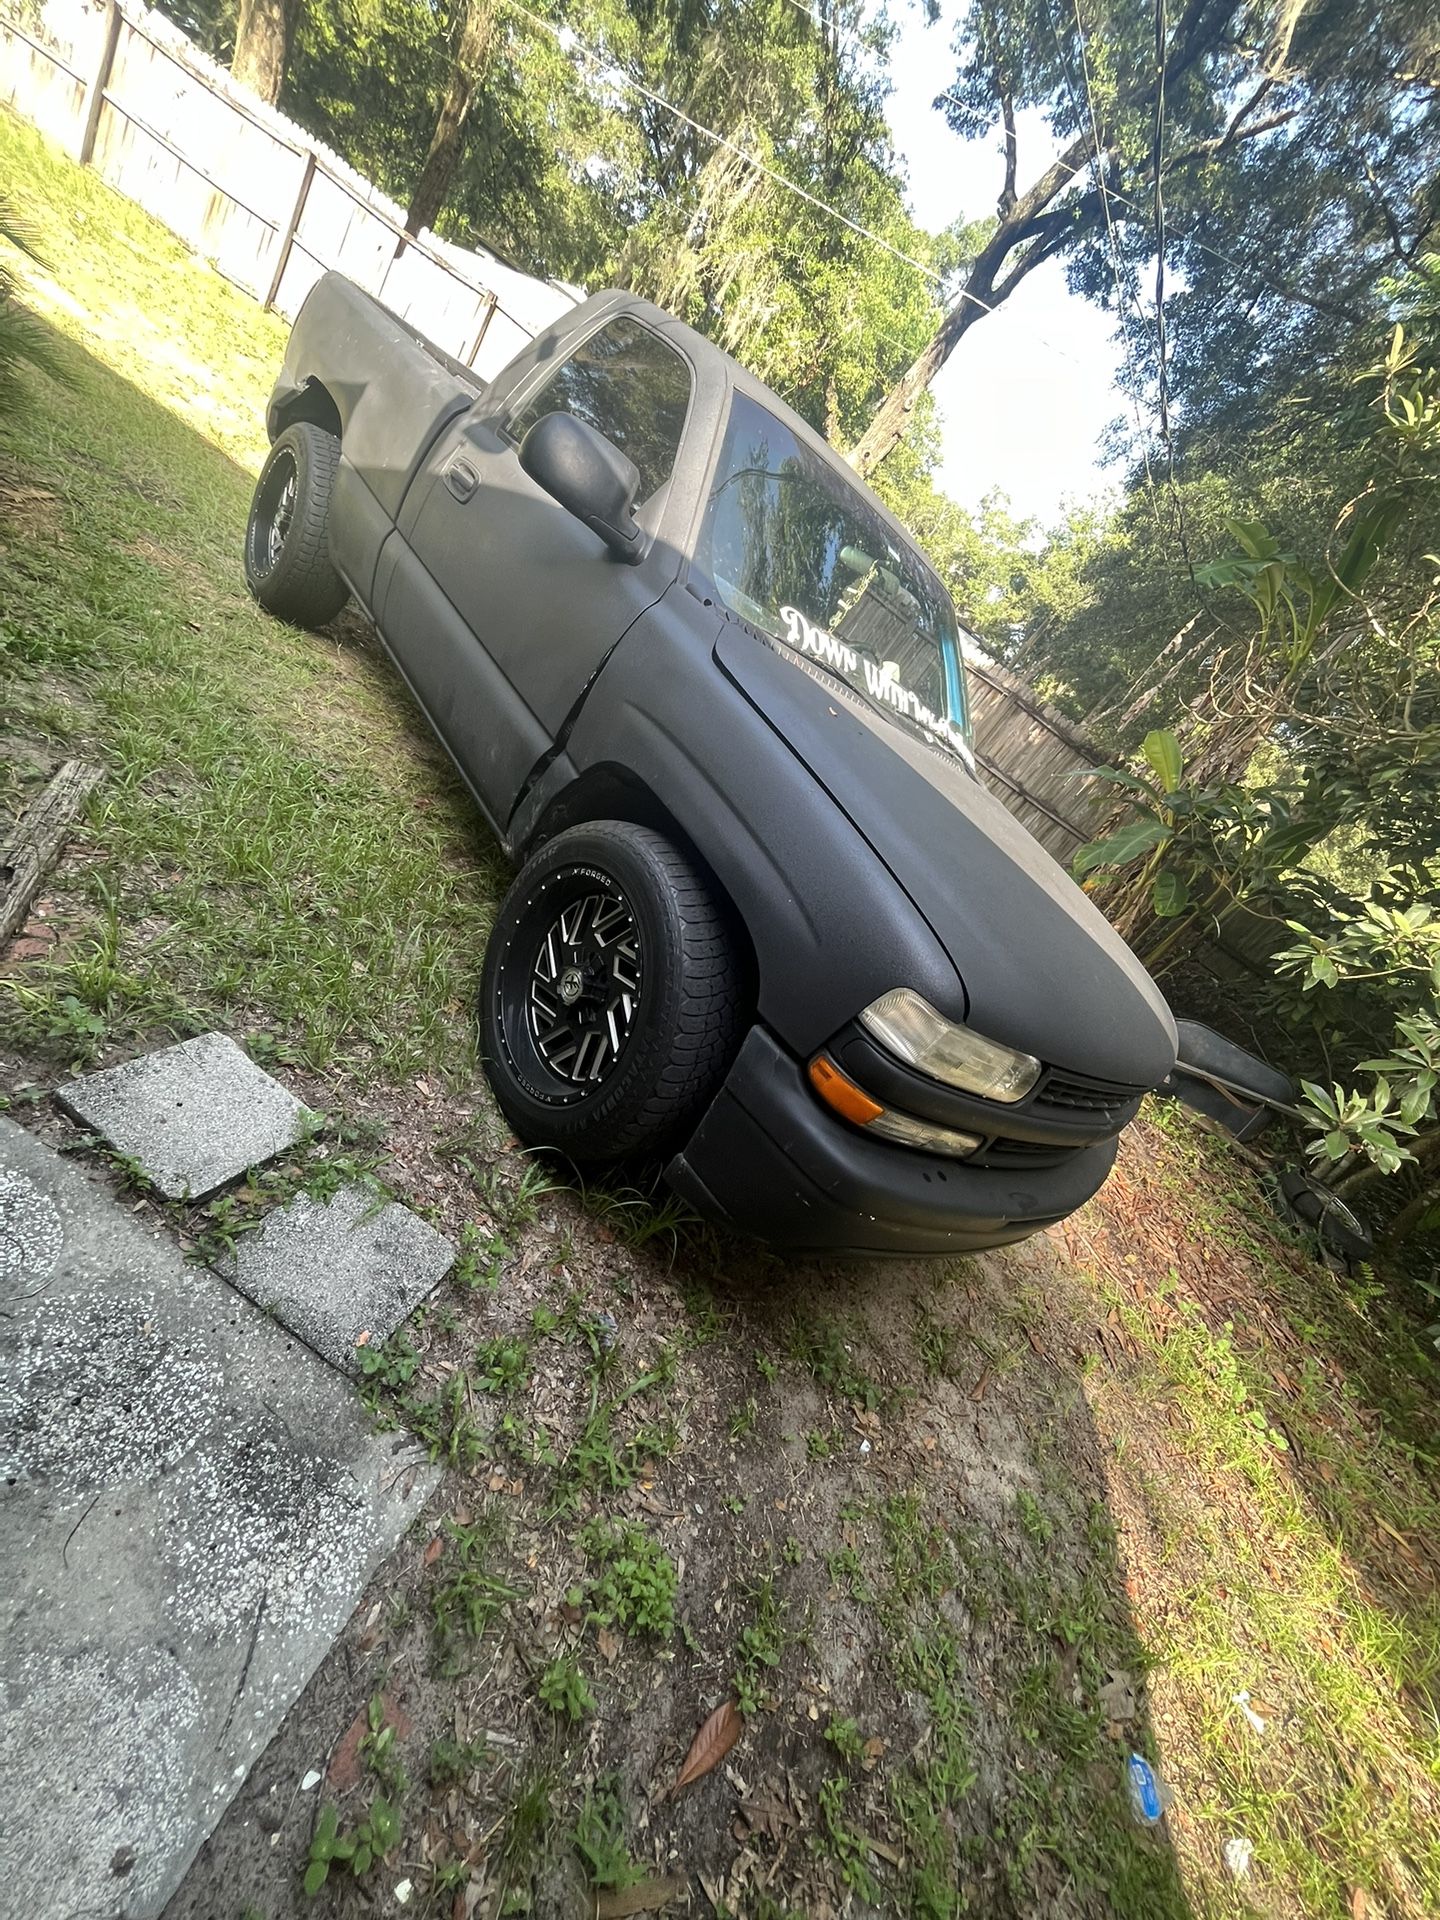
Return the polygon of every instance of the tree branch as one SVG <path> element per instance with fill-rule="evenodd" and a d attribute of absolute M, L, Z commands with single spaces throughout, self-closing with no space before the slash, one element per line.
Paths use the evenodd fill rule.
<path fill-rule="evenodd" d="M 1268 73 L 1263 78 L 1253 94 L 1235 113 L 1226 132 L 1221 141 L 1221 148 L 1227 147 L 1237 135 L 1242 125 L 1271 89 L 1274 81 Z"/>
<path fill-rule="evenodd" d="M 1005 174 L 1003 187 L 997 204 L 997 212 L 1003 221 L 1016 205 L 1018 152 L 1013 98 L 1008 82 L 1003 80 L 997 69 L 995 76 L 1001 104 L 1005 143 Z"/>
<path fill-rule="evenodd" d="M 1257 138 L 1285 124 L 1296 116 L 1298 109 L 1289 109 L 1237 131 L 1234 121 L 1224 135 L 1197 143 L 1171 156 L 1166 160 L 1162 172 L 1167 177 L 1175 170 L 1201 159 L 1211 157 L 1242 141 Z"/>

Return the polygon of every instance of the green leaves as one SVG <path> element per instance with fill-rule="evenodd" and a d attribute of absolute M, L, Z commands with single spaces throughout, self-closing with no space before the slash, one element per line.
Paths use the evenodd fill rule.
<path fill-rule="evenodd" d="M 1191 902 L 1191 894 L 1187 881 L 1172 871 L 1164 870 L 1156 876 L 1152 891 L 1153 906 L 1158 917 L 1162 919 L 1174 918 L 1185 912 Z"/>
<path fill-rule="evenodd" d="M 325 1885 L 332 1865 L 345 1865 L 354 1877 L 361 1877 L 398 1844 L 402 1829 L 401 1817 L 383 1793 L 376 1792 L 364 1816 L 352 1832 L 340 1830 L 338 1808 L 333 1804 L 324 1805 L 316 1825 L 302 1882 L 303 1892 L 313 1899 Z"/>
<path fill-rule="evenodd" d="M 1155 773 L 1165 794 L 1173 794 L 1180 787 L 1183 771 L 1183 757 L 1177 735 L 1170 729 L 1156 729 L 1146 734 L 1141 750 L 1144 758 Z"/>
<path fill-rule="evenodd" d="M 1099 867 L 1125 867 L 1170 839 L 1173 831 L 1161 820 L 1154 817 L 1128 822 L 1112 834 L 1081 849 L 1075 858 L 1073 870 L 1077 879 Z"/>

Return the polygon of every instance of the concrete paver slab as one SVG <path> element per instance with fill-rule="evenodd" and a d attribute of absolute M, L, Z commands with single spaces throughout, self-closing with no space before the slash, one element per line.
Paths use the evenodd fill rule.
<path fill-rule="evenodd" d="M 204 1839 L 437 1478 L 410 1442 L 373 1434 L 352 1391 L 338 1374 L 215 1275 L 192 1266 L 85 1174 L 3 1118 L 0 1125 L 0 1920 L 89 1915 L 141 1920 L 159 1913 Z"/>
<path fill-rule="evenodd" d="M 324 1200 L 301 1196 L 269 1215 L 260 1230 L 240 1240 L 235 1255 L 218 1270 L 248 1297 L 269 1312 L 334 1365 L 355 1374 L 357 1339 L 365 1332 L 372 1346 L 382 1344 L 442 1278 L 456 1259 L 454 1246 L 402 1204 L 377 1204 L 374 1194 L 357 1183 Z"/>
<path fill-rule="evenodd" d="M 171 1198 L 202 1198 L 249 1168 L 293 1146 L 312 1117 L 305 1105 L 256 1065 L 228 1035 L 209 1033 L 68 1083 L 56 1091 L 62 1105 L 118 1152 L 138 1161 L 159 1191 Z"/>

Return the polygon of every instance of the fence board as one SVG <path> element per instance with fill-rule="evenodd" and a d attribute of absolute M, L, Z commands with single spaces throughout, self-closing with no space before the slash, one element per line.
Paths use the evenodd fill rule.
<path fill-rule="evenodd" d="M 450 246 L 431 235 L 405 236 L 403 210 L 278 112 L 255 99 L 163 17 L 127 0 L 116 17 L 102 0 L 40 0 L 20 17 L 14 0 L 0 0 L 0 98 L 97 169 L 108 183 L 153 214 L 234 282 L 293 319 L 314 281 L 328 268 L 346 273 L 441 347 L 489 377 L 582 294 L 507 269 L 489 255 Z"/>

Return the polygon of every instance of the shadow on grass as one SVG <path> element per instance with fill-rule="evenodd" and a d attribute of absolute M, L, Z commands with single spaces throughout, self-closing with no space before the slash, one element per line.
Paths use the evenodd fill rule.
<path fill-rule="evenodd" d="M 20 963 L 0 1004 L 6 1033 L 53 1058 L 91 1060 L 105 1047 L 211 1024 L 271 1034 L 314 1072 L 398 1075 L 426 1068 L 474 1072 L 473 991 L 503 863 L 432 736 L 353 614 L 320 636 L 266 618 L 245 593 L 239 551 L 252 480 L 232 461 L 73 342 L 56 340 L 69 382 L 32 381 L 23 408 L 0 427 L 0 530 L 7 551 L 0 597 L 0 655 L 13 806 L 67 753 L 95 758 L 106 772 L 46 918 L 60 938 L 52 956 Z"/>

